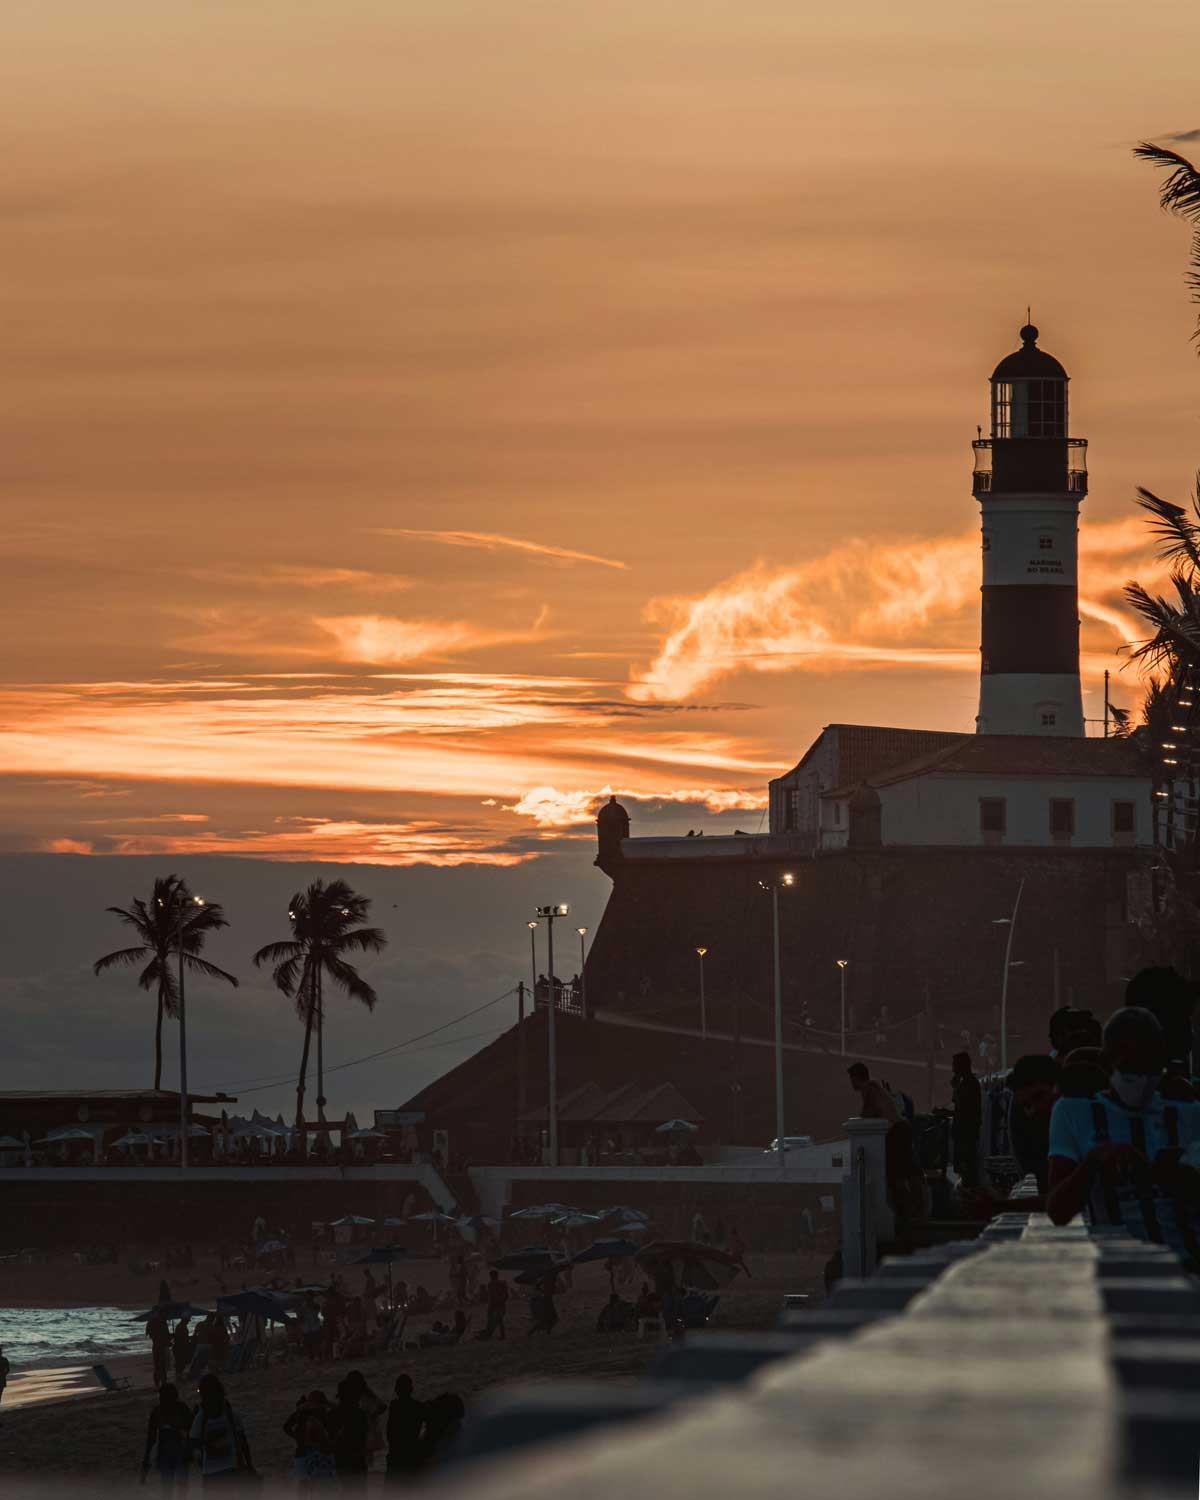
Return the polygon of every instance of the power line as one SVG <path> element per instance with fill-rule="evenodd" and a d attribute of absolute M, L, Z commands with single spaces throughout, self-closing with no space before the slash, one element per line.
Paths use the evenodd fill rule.
<path fill-rule="evenodd" d="M 516 992 L 514 987 L 502 994 L 428 1031 L 364 1056 L 325 1068 L 325 1074 L 347 1069 L 413 1046 L 417 1043 L 448 1029 L 512 996 Z M 243 1085 L 230 1085 L 224 1090 L 238 1095 L 262 1091 L 290 1081 L 294 1078 L 294 1074 L 286 1074 L 262 1082 L 252 1079 Z M 467 1040 L 467 1038 L 458 1038 L 453 1040 Z"/>

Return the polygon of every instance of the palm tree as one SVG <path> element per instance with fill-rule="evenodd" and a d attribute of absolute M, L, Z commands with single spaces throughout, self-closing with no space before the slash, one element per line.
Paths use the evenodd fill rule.
<path fill-rule="evenodd" d="M 1135 156 L 1166 171 L 1167 175 L 1160 189 L 1160 204 L 1163 209 L 1189 221 L 1194 227 L 1191 249 L 1191 267 L 1185 278 L 1192 290 L 1193 301 L 1200 304 L 1200 171 L 1189 160 L 1173 150 L 1143 141 L 1134 151 Z M 1193 337 L 1200 339 L 1200 323 Z"/>
<path fill-rule="evenodd" d="M 373 1010 L 378 995 L 344 956 L 352 952 L 382 952 L 387 938 L 381 929 L 357 925 L 368 918 L 371 902 L 340 879 L 327 884 L 319 879 L 291 897 L 288 913 L 293 933 L 292 940 L 267 944 L 252 956 L 255 966 L 273 965 L 272 979 L 280 990 L 295 1001 L 297 1012 L 305 1027 L 303 1048 L 297 1087 L 296 1125 L 302 1129 L 304 1097 L 313 1026 L 323 1018 L 322 986 L 325 975 L 346 994 Z"/>
<path fill-rule="evenodd" d="M 162 1068 L 162 1034 L 164 1014 L 173 1018 L 179 1013 L 177 966 L 180 949 L 186 970 L 221 979 L 237 987 L 237 978 L 198 956 L 209 932 L 229 925 L 219 904 L 195 904 L 185 880 L 173 874 L 155 880 L 150 902 L 135 898 L 128 908 L 108 907 L 108 911 L 134 930 L 139 940 L 136 946 L 113 951 L 94 962 L 93 971 L 96 976 L 113 967 L 146 964 L 138 978 L 139 987 L 145 990 L 157 989 L 154 1089 L 160 1089 Z"/>
<path fill-rule="evenodd" d="M 1200 827 L 1182 811 L 1177 829 L 1176 783 L 1183 780 L 1189 799 L 1196 797 L 1196 772 L 1200 761 L 1200 708 L 1196 707 L 1200 682 L 1200 474 L 1188 509 L 1140 487 L 1136 502 L 1146 513 L 1161 556 L 1171 564 L 1170 589 L 1156 595 L 1134 581 L 1127 585 L 1124 597 L 1151 629 L 1151 634 L 1132 654 L 1153 672 L 1143 706 L 1143 724 L 1135 734 L 1149 750 L 1155 766 L 1156 835 L 1168 849 L 1200 856 Z M 1200 303 L 1200 172 L 1188 159 L 1168 148 L 1143 141 L 1133 154 L 1167 172 L 1160 191 L 1160 206 L 1195 225 L 1191 246 L 1191 265 L 1187 277 L 1195 301 Z"/>

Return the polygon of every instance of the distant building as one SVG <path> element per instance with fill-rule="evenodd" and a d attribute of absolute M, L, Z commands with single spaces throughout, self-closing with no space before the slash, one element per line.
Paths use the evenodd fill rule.
<path fill-rule="evenodd" d="M 1151 771 L 1137 750 L 1126 741 L 1111 739 L 1044 739 L 1035 736 L 961 736 L 952 745 L 858 782 L 822 793 L 819 847 L 825 850 L 875 846 L 1126 848 L 1153 843 Z"/>

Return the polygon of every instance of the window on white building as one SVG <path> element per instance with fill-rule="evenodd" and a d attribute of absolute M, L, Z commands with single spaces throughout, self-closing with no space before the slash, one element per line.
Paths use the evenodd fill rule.
<path fill-rule="evenodd" d="M 1055 798 L 1050 800 L 1049 808 L 1050 816 L 1050 833 L 1055 838 L 1069 838 L 1075 834 L 1075 800 L 1067 798 Z"/>
<path fill-rule="evenodd" d="M 842 823 L 842 804 L 838 803 L 834 803 L 834 820 L 835 826 L 840 826 Z"/>
<path fill-rule="evenodd" d="M 980 830 L 983 835 L 1002 836 L 1006 831 L 1006 798 L 979 798 L 980 816 Z"/>
<path fill-rule="evenodd" d="M 1117 800 L 1112 802 L 1112 834 L 1117 835 L 1127 834 L 1131 835 L 1135 833 L 1136 827 L 1135 804 L 1131 801 Z"/>
<path fill-rule="evenodd" d="M 1043 711 L 1040 715 L 1040 722 L 1042 727 L 1056 727 L 1057 716 L 1055 711 Z"/>
<path fill-rule="evenodd" d="M 1051 535 L 1043 534 L 1038 537 L 1038 544 L 1039 550 L 1048 551 L 1054 549 L 1054 537 Z"/>
<path fill-rule="evenodd" d="M 786 792 L 785 827 L 786 831 L 793 832 L 800 827 L 800 818 L 801 791 L 797 788 L 793 787 Z"/>

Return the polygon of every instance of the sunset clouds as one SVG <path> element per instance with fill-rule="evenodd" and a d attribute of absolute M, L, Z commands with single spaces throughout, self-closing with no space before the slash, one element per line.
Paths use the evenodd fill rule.
<path fill-rule="evenodd" d="M 773 570 L 761 564 L 720 583 L 698 598 L 657 598 L 646 607 L 649 621 L 667 626 L 666 638 L 651 665 L 638 674 L 629 692 L 638 702 L 671 701 L 703 691 L 721 679 L 737 673 L 820 672 L 869 669 L 907 661 L 934 670 L 978 672 L 978 650 L 965 644 L 976 633 L 981 564 L 977 532 L 960 537 L 875 545 L 860 539 L 799 567 Z M 1137 639 L 1139 625 L 1120 599 L 1120 589 L 1134 571 L 1147 581 L 1160 579 L 1165 569 L 1148 554 L 1145 526 L 1130 519 L 1082 526 L 1080 538 L 1080 612 L 1085 622 L 1108 627 L 1103 637 L 1090 630 L 1083 638 L 1114 651 Z M 1103 657 L 1084 650 L 1084 662 L 1094 676 Z M 938 644 L 946 635 L 958 635 L 962 646 Z"/>
<path fill-rule="evenodd" d="M 335 22 L 280 1 L 171 8 L 70 0 L 20 10 L 0 78 L 20 129 L 0 192 L 8 273 L 0 289 L 7 352 L 0 403 L 5 523 L 0 530 L 0 848 L 496 865 L 586 840 L 593 807 L 611 788 L 630 803 L 636 831 L 728 828 L 761 819 L 766 782 L 832 720 L 969 729 L 975 713 L 980 558 L 969 443 L 987 416 L 987 378 L 1033 302 L 1044 343 L 1071 371 L 1072 428 L 1092 441 L 1092 489 L 1081 515 L 1081 608 L 1089 717 L 1105 666 L 1125 704 L 1140 690 L 1119 649 L 1136 631 L 1119 589 L 1157 566 L 1128 502 L 1137 483 L 1182 496 L 1194 469 L 1195 366 L 1180 271 L 1186 243 L 1120 144 L 1191 116 L 1193 46 L 1167 23 L 1138 34 L 1117 8 L 1092 8 L 1084 50 L 1067 7 L 1043 6 L 1031 49 L 1026 12 L 923 0 L 903 14 L 879 0 L 828 11 L 749 0 L 739 7 L 646 0 L 636 8 L 540 7 L 534 20 L 503 0 L 402 6 L 343 0 Z"/>

